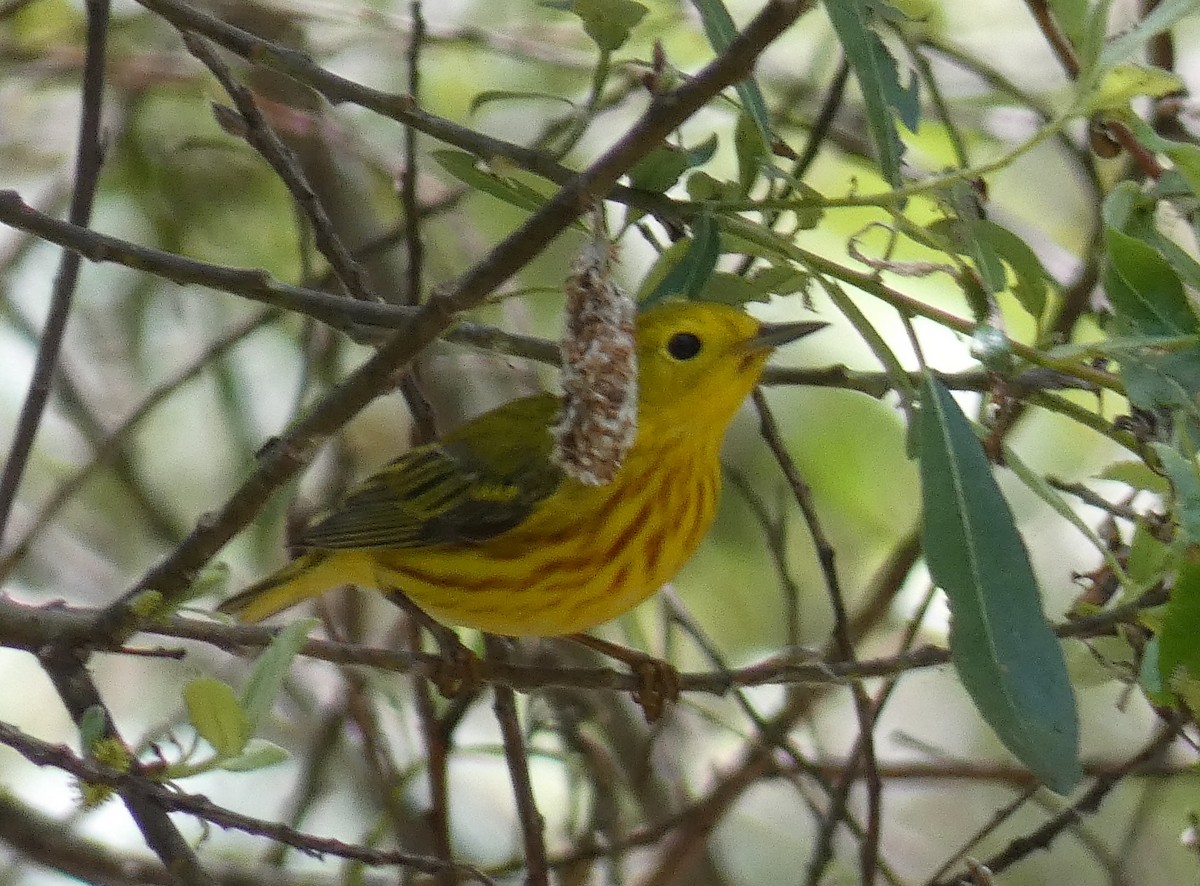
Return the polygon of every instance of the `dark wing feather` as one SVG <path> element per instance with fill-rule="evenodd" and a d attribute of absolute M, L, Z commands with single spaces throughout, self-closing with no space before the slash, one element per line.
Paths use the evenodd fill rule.
<path fill-rule="evenodd" d="M 551 458 L 552 443 L 549 428 L 558 410 L 558 399 L 548 394 L 513 401 L 472 421 L 440 441 L 412 450 L 354 488 L 340 506 L 309 528 L 299 540 L 303 547 L 329 549 L 384 547 L 411 547 L 479 543 L 519 525 L 540 501 L 552 494 L 564 475 Z"/>

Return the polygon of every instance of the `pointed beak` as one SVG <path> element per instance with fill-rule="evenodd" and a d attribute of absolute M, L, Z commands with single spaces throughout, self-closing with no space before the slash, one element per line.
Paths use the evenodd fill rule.
<path fill-rule="evenodd" d="M 814 321 L 778 324 L 762 323 L 758 332 L 755 336 L 744 343 L 743 348 L 746 352 L 758 352 L 770 350 L 814 333 L 828 326 L 826 322 Z"/>

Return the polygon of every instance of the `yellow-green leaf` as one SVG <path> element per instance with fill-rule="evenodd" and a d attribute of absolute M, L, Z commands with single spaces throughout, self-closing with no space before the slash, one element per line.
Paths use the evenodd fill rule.
<path fill-rule="evenodd" d="M 252 732 L 249 721 L 232 688 L 224 682 L 211 678 L 198 678 L 184 686 L 183 695 L 189 720 L 200 736 L 222 757 L 232 757 L 240 754 L 248 742 Z"/>

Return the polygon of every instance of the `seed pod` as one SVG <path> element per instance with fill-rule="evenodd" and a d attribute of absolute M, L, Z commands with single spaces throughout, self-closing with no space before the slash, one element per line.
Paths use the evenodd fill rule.
<path fill-rule="evenodd" d="M 554 430 L 556 460 L 570 477 L 589 485 L 603 485 L 613 480 L 636 436 L 637 404 L 637 361 L 634 334 L 635 304 L 612 280 L 612 250 L 598 222 L 595 234 L 579 255 L 566 282 L 566 327 L 562 344 L 564 397 L 562 412 Z"/>

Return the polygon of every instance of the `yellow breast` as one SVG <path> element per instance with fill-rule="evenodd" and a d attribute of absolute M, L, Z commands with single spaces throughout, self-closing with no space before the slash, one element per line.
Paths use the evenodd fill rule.
<path fill-rule="evenodd" d="M 595 488 L 568 480 L 521 525 L 474 547 L 378 550 L 370 553 L 376 586 L 399 588 L 430 616 L 447 624 L 466 626 L 500 634 L 550 636 L 585 631 L 633 608 L 674 576 L 698 546 L 715 516 L 720 487 L 720 469 L 715 445 L 698 446 L 682 441 L 652 452 L 636 445 L 613 483 Z"/>

